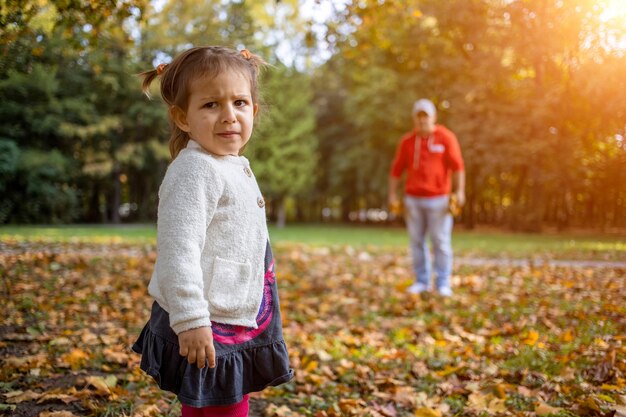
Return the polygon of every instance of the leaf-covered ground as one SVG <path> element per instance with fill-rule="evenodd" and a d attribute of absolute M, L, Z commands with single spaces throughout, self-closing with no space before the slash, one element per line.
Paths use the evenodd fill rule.
<path fill-rule="evenodd" d="M 367 251 L 345 247 L 317 247 L 286 245 L 274 247 L 285 334 L 297 378 L 287 384 L 252 396 L 252 415 L 279 416 L 492 416 L 626 416 L 626 269 L 597 269 L 489 266 L 457 266 L 454 277 L 455 296 L 446 299 L 434 295 L 410 296 L 405 291 L 411 281 L 410 264 L 406 253 L 380 249 Z M 29 244 L 8 242 L 0 253 L 1 299 L 0 308 L 0 413 L 18 416 L 179 416 L 179 405 L 171 394 L 163 393 L 138 368 L 139 357 L 129 349 L 148 316 L 151 302 L 146 288 L 156 254 L 150 246 L 71 244 Z"/>

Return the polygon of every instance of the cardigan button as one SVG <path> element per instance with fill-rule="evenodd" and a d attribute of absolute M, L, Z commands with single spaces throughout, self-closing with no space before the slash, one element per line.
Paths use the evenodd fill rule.
<path fill-rule="evenodd" d="M 244 171 L 247 176 L 250 177 L 251 177 L 252 173 L 250 169 L 246 166 L 245 168 L 244 166 Z"/>
<path fill-rule="evenodd" d="M 262 208 L 265 206 L 265 202 L 263 198 L 262 197 L 258 197 L 257 202 L 259 207 Z"/>

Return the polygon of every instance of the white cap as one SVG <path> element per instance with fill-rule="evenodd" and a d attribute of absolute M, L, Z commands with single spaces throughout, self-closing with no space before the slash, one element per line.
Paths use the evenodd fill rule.
<path fill-rule="evenodd" d="M 430 100 L 426 99 L 420 99 L 415 102 L 413 106 L 413 114 L 420 112 L 425 112 L 428 116 L 432 117 L 436 117 L 437 111 L 435 106 Z"/>

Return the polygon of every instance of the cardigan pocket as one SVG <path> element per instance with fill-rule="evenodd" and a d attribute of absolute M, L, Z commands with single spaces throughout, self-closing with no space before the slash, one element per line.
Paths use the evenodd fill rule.
<path fill-rule="evenodd" d="M 251 267 L 248 262 L 243 263 L 225 259 L 219 257 L 215 257 L 213 269 L 212 279 L 208 293 L 208 301 L 216 312 L 230 316 L 240 311 L 245 307 L 250 289 L 251 281 Z"/>

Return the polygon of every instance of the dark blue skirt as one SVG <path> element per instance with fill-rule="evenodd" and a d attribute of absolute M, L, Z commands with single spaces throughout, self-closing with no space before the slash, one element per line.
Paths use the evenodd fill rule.
<path fill-rule="evenodd" d="M 246 394 L 262 390 L 267 387 L 279 385 L 292 379 L 293 371 L 289 365 L 288 353 L 282 334 L 282 327 L 272 251 L 268 241 L 265 259 L 265 282 L 263 298 L 257 317 L 257 329 L 212 322 L 212 327 L 216 357 L 216 367 L 199 369 L 196 364 L 189 364 L 186 358 L 179 354 L 178 338 L 169 325 L 169 315 L 157 302 L 153 303 L 150 319 L 143 329 L 132 349 L 142 355 L 140 367 L 155 380 L 161 389 L 175 393 L 182 404 L 195 407 L 230 405 L 240 402 Z"/>

